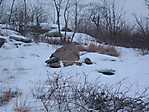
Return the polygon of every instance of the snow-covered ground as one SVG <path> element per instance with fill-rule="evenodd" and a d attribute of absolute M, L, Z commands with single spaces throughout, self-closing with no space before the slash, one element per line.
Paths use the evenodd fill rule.
<path fill-rule="evenodd" d="M 14 89 L 18 89 L 23 93 L 22 96 L 26 97 L 30 100 L 32 93 L 31 93 L 34 88 L 38 82 L 43 82 L 47 80 L 48 75 L 50 75 L 56 72 L 56 73 L 60 73 L 64 75 L 71 75 L 77 78 L 78 76 L 81 81 L 81 78 L 79 77 L 83 77 L 85 73 L 87 75 L 89 80 L 93 82 L 94 82 L 98 79 L 101 83 L 105 84 L 112 85 L 112 84 L 116 86 L 119 81 L 125 81 L 123 82 L 126 87 L 131 87 L 131 93 L 133 94 L 137 91 L 142 91 L 144 88 L 149 87 L 149 71 L 148 67 L 149 61 L 149 55 L 142 56 L 138 54 L 135 50 L 126 48 L 116 48 L 120 51 L 121 55 L 120 57 L 114 57 L 96 53 L 82 53 L 81 58 L 80 60 L 83 61 L 86 57 L 90 58 L 93 62 L 93 64 L 92 65 L 88 65 L 84 64 L 81 66 L 73 65 L 73 66 L 58 68 L 59 69 L 50 68 L 46 66 L 45 62 L 52 53 L 60 46 L 50 45 L 43 43 L 28 43 L 30 44 L 21 43 L 21 44 L 18 48 L 13 44 L 17 42 L 18 41 L 8 41 L 0 50 L 0 86 L 1 92 L 3 89 L 7 89 L 11 88 Z M 115 75 L 109 76 L 104 75 L 98 72 L 99 70 L 103 70 L 106 69 L 111 69 L 116 71 Z M 12 112 L 13 104 L 9 104 L 4 106 L 0 107 L 0 112 Z M 1 35 L 1 38 L 7 38 L 8 40 L 8 37 L 2 37 Z"/>

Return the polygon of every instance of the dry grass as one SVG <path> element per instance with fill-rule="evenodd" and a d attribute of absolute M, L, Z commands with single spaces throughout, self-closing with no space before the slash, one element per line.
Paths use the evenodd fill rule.
<path fill-rule="evenodd" d="M 3 92 L 1 96 L 0 97 L 0 104 L 1 106 L 6 104 L 10 102 L 12 99 L 13 98 L 15 98 L 18 94 L 19 96 L 19 92 L 17 91 L 13 91 L 10 89 L 8 90 Z"/>
<path fill-rule="evenodd" d="M 9 102 L 11 100 L 13 95 L 12 94 L 11 90 L 7 90 L 9 91 L 5 91 L 3 94 L 3 101 L 5 102 Z"/>
<path fill-rule="evenodd" d="M 31 107 L 29 107 L 27 99 L 28 98 L 18 97 L 16 99 L 14 110 L 14 112 L 31 112 Z"/>
<path fill-rule="evenodd" d="M 31 112 L 29 108 L 27 107 L 17 107 L 16 109 L 15 107 L 15 112 Z"/>
<path fill-rule="evenodd" d="M 101 46 L 103 47 L 99 47 L 99 53 L 104 54 L 106 54 L 112 56 L 119 57 L 120 55 L 120 54 L 116 49 L 116 48 L 112 46 L 105 47 Z"/>
<path fill-rule="evenodd" d="M 97 45 L 92 43 L 87 46 L 86 47 L 82 46 L 78 46 L 79 50 L 81 51 L 94 52 L 98 52 L 99 53 L 108 55 L 117 57 L 121 55 L 120 54 L 116 49 L 115 47 L 111 46 L 105 46 L 107 47 L 99 45 Z"/>
<path fill-rule="evenodd" d="M 84 52 L 82 51 L 86 51 L 86 47 L 80 45 L 76 46 L 78 47 L 79 51 Z"/>
<path fill-rule="evenodd" d="M 86 47 L 86 51 L 91 52 L 99 52 L 99 46 L 95 44 L 91 43 Z"/>

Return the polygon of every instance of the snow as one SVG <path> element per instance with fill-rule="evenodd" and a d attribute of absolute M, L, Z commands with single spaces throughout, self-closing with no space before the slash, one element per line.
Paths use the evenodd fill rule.
<path fill-rule="evenodd" d="M 86 34 L 82 33 L 76 33 L 74 37 L 73 41 L 78 43 L 83 44 L 96 43 L 96 39 Z M 74 32 L 67 32 L 66 35 L 68 37 L 72 37 L 73 33 Z M 64 34 L 64 32 L 61 33 Z"/>
<path fill-rule="evenodd" d="M 58 68 L 59 69 L 50 68 L 46 66 L 45 62 L 54 51 L 61 46 L 49 45 L 45 43 L 36 43 L 24 44 L 26 43 L 21 44 L 18 48 L 13 44 L 17 42 L 18 41 L 11 41 L 7 40 L 8 42 L 1 48 L 0 49 L 0 75 L 1 73 L 0 82 L 0 89 L 9 89 L 7 88 L 17 89 L 17 88 L 23 93 L 22 96 L 24 97 L 28 97 L 28 100 L 32 102 L 35 99 L 32 99 L 32 91 L 38 82 L 43 82 L 47 80 L 48 75 L 50 75 L 56 72 L 56 73 L 60 73 L 64 75 L 64 76 L 71 75 L 75 77 L 81 81 L 84 75 L 83 74 L 87 75 L 89 80 L 93 82 L 95 82 L 98 78 L 100 81 L 100 83 L 111 85 L 115 85 L 116 86 L 119 81 L 124 81 L 124 85 L 127 87 L 131 87 L 132 89 L 131 93 L 129 94 L 135 94 L 135 92 L 140 90 L 141 91 L 145 88 L 149 86 L 149 71 L 148 67 L 149 59 L 149 55 L 141 56 L 136 53 L 136 51 L 130 48 L 118 48 L 119 52 L 120 50 L 121 56 L 119 57 L 114 57 L 96 53 L 82 53 L 80 61 L 82 61 L 83 62 L 85 58 L 89 58 L 93 61 L 93 65 L 88 65 L 84 64 L 81 66 L 73 65 L 73 66 Z M 12 112 L 12 109 L 15 105 L 13 99 L 10 103 L 10 104 L 0 107 L 0 111 L 3 112 Z M 116 71 L 115 75 L 109 76 L 104 75 L 98 72 L 98 70 L 102 70 L 105 69 L 111 69 Z M 78 34 L 80 33 L 76 34 L 76 40 L 83 36 L 83 38 L 85 34 Z M 87 38 L 91 39 L 93 39 L 88 36 Z M 7 37 L 2 37 L 5 38 L 9 38 Z M 84 39 L 81 40 L 85 41 Z"/>
<path fill-rule="evenodd" d="M 12 30 L 6 29 L 1 29 L 0 27 L 0 34 L 1 34 L 5 36 L 18 35 L 19 35 L 21 34 L 17 32 Z"/>

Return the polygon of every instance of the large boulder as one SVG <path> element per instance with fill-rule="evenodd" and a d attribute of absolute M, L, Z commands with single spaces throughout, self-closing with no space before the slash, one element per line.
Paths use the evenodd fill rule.
<path fill-rule="evenodd" d="M 75 44 L 71 43 L 71 44 L 64 45 L 63 47 L 59 48 L 51 55 L 49 60 L 46 61 L 47 64 L 51 67 L 50 65 L 52 64 L 53 66 L 53 63 L 58 63 L 59 63 L 59 65 L 61 60 L 64 66 L 69 66 L 77 63 L 78 61 L 79 63 L 80 55 L 79 50 L 77 46 Z"/>
<path fill-rule="evenodd" d="M 4 44 L 6 40 L 4 38 L 0 38 L 0 48 L 1 48 L 3 44 Z"/>
<path fill-rule="evenodd" d="M 80 55 L 79 50 L 77 46 L 71 43 L 72 44 L 67 44 L 60 48 L 55 51 L 51 56 L 55 57 L 59 59 L 63 62 L 64 66 L 67 66 L 72 65 L 77 62 L 79 61 L 80 57 Z"/>

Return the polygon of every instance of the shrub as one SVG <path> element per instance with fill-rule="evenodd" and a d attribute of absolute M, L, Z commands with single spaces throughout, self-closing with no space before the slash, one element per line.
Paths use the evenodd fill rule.
<path fill-rule="evenodd" d="M 79 45 L 77 46 L 79 50 L 79 51 L 84 52 L 82 51 L 86 51 L 86 48 L 83 46 Z"/>
<path fill-rule="evenodd" d="M 96 45 L 92 43 L 91 43 L 87 46 L 86 50 L 89 52 L 98 52 L 99 50 L 99 49 L 98 45 Z"/>
<path fill-rule="evenodd" d="M 138 51 L 140 55 L 148 55 L 149 53 L 149 49 L 137 49 L 137 51 Z"/>
<path fill-rule="evenodd" d="M 115 48 L 116 47 L 109 46 L 105 47 L 101 46 L 99 48 L 99 53 L 103 54 L 107 54 L 108 55 L 117 57 L 121 55 L 120 54 Z"/>
<path fill-rule="evenodd" d="M 20 94 L 18 91 L 13 91 L 10 89 L 8 90 L 3 92 L 1 96 L 0 97 L 0 106 L 4 105 L 8 103 L 9 103 L 10 100 Z"/>
<path fill-rule="evenodd" d="M 29 111 L 31 110 L 26 107 L 19 107 L 15 109 L 15 112 L 31 112 Z"/>
<path fill-rule="evenodd" d="M 81 51 L 94 52 L 95 52 L 108 55 L 117 57 L 121 55 L 120 54 L 115 48 L 116 47 L 108 46 L 104 46 L 98 45 L 91 43 L 89 45 L 85 47 L 83 46 L 78 46 L 79 50 Z"/>
<path fill-rule="evenodd" d="M 127 94 L 130 92 L 128 87 L 124 88 L 122 82 L 118 83 L 116 88 L 112 88 L 111 86 L 101 85 L 100 84 L 95 82 L 93 83 L 89 83 L 86 75 L 83 81 L 83 78 L 81 81 L 75 80 L 73 80 L 77 78 L 71 77 L 64 77 L 58 74 L 50 75 L 50 77 L 49 78 L 43 86 L 39 86 L 42 88 L 37 88 L 34 94 L 33 94 L 35 98 L 37 98 L 42 103 L 45 110 L 45 112 L 50 112 L 54 110 L 54 112 L 78 112 L 76 111 L 83 112 L 148 112 L 149 110 L 149 104 L 148 97 L 145 95 L 148 90 L 144 89 L 146 90 L 141 94 L 134 96 L 136 97 L 131 97 Z"/>
<path fill-rule="evenodd" d="M 18 99 L 18 96 L 16 99 L 16 104 L 14 110 L 16 112 L 31 112 L 31 108 L 27 105 L 26 98 L 23 102 L 22 100 L 24 98 L 20 97 L 21 99 Z M 20 100 L 22 101 L 19 101 Z"/>
<path fill-rule="evenodd" d="M 49 31 L 48 29 L 42 29 L 42 27 L 38 26 L 31 26 L 29 29 L 30 31 L 36 34 L 43 34 Z"/>
<path fill-rule="evenodd" d="M 49 32 L 44 35 L 47 37 L 61 37 L 64 36 L 60 33 L 59 35 L 59 32 Z"/>

